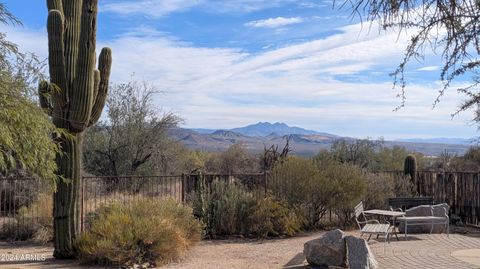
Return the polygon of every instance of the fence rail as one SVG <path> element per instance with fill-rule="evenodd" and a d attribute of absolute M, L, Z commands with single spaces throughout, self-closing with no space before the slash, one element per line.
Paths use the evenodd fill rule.
<path fill-rule="evenodd" d="M 41 196 L 42 193 L 51 193 L 52 187 L 47 181 L 36 178 L 0 178 L 0 236 L 5 238 L 14 239 L 23 239 L 22 236 L 26 231 L 18 232 L 26 227 L 30 226 L 25 224 L 38 223 L 43 216 L 42 209 L 39 205 L 39 200 L 45 198 Z"/>
<path fill-rule="evenodd" d="M 189 194 L 201 188 L 208 188 L 214 180 L 219 180 L 229 183 L 241 184 L 256 196 L 261 197 L 265 196 L 268 191 L 275 191 L 277 187 L 295 187 L 294 183 L 282 175 L 260 173 L 258 174 L 244 174 L 228 175 L 208 174 L 200 175 L 194 174 L 167 176 L 126 176 L 104 177 L 83 177 L 81 184 L 81 215 L 82 229 L 87 227 L 97 208 L 112 202 L 127 202 L 148 198 L 161 198 L 170 197 L 180 202 L 185 202 L 188 198 Z M 464 223 L 480 226 L 480 173 L 418 171 L 416 175 L 415 183 L 419 195 L 433 197 L 435 203 L 447 202 L 450 206 L 450 213 L 458 215 Z M 6 233 L 14 233 L 7 235 L 12 239 L 21 239 L 17 233 L 26 222 L 37 223 L 45 214 L 40 207 L 40 199 L 51 199 L 51 185 L 46 181 L 34 178 L 0 178 L 0 236 L 6 237 Z M 403 171 L 389 171 L 380 173 L 387 175 L 394 176 L 403 175 Z"/>
<path fill-rule="evenodd" d="M 149 198 L 172 198 L 179 202 L 185 202 L 189 194 L 201 188 L 209 188 L 214 180 L 219 180 L 229 183 L 242 184 L 258 198 L 267 194 L 267 174 L 261 173 L 250 174 L 233 174 L 229 175 L 215 174 L 190 174 L 167 176 L 84 176 L 81 181 L 81 202 L 80 210 L 81 228 L 85 230 L 95 215 L 95 211 L 102 206 L 115 202 L 127 203 L 133 201 Z M 35 178 L 0 178 L 0 238 L 20 239 L 25 232 L 25 227 L 35 226 L 40 220 L 45 218 L 45 212 L 41 207 L 53 202 L 53 200 L 39 203 L 38 199 L 52 199 L 51 193 L 52 189 L 48 182 Z"/>

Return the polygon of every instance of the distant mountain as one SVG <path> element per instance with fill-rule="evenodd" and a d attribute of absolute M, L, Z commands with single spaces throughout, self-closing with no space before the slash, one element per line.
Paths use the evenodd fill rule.
<path fill-rule="evenodd" d="M 170 136 L 191 149 L 210 151 L 224 151 L 236 143 L 240 143 L 251 152 L 259 153 L 266 147 L 273 145 L 277 145 L 281 148 L 285 143 L 285 135 L 290 135 L 290 146 L 294 155 L 313 156 L 323 149 L 329 149 L 335 140 L 340 139 L 355 140 L 355 138 L 343 137 L 337 135 L 309 130 L 298 127 L 291 127 L 283 123 L 278 123 L 259 122 L 259 123 L 228 130 L 198 129 L 176 129 L 169 132 Z M 384 141 L 384 145 L 388 147 L 399 146 L 405 147 L 409 151 L 414 151 L 423 153 L 430 156 L 438 156 L 446 150 L 450 153 L 461 155 L 465 153 L 471 145 L 477 142 L 473 139 L 451 138 L 433 138 L 431 139 L 404 139 L 392 141 Z"/>
<path fill-rule="evenodd" d="M 231 129 L 231 131 L 239 133 L 248 136 L 266 137 L 268 136 L 275 135 L 282 136 L 294 134 L 301 135 L 321 135 L 330 136 L 334 137 L 334 135 L 319 132 L 311 130 L 307 130 L 299 127 L 291 127 L 284 123 L 280 123 L 278 122 L 273 124 L 268 122 L 260 122 L 255 124 L 254 124 L 243 127 Z"/>
<path fill-rule="evenodd" d="M 189 129 L 192 130 L 200 134 L 211 134 L 215 132 L 216 131 L 218 130 L 216 129 L 209 129 L 199 128 L 195 128 L 193 129 Z"/>
<path fill-rule="evenodd" d="M 475 138 L 465 139 L 467 138 L 431 138 L 427 139 L 417 138 L 412 138 L 410 139 L 397 139 L 396 141 L 402 142 L 421 143 L 432 143 L 443 144 L 464 145 L 473 145 L 477 143 L 477 139 Z"/>

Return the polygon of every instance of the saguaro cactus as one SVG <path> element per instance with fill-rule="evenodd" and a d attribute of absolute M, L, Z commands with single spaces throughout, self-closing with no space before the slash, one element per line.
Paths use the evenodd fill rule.
<path fill-rule="evenodd" d="M 404 167 L 404 173 L 405 175 L 409 175 L 413 183 L 414 181 L 414 184 L 416 179 L 416 175 L 417 167 L 416 160 L 415 156 L 411 155 L 409 155 L 405 158 Z"/>
<path fill-rule="evenodd" d="M 55 125 L 66 130 L 69 135 L 57 138 L 61 145 L 63 154 L 57 156 L 58 174 L 66 179 L 57 183 L 57 190 L 54 196 L 54 256 L 58 258 L 70 258 L 75 256 L 74 241 L 80 230 L 80 205 L 79 200 L 81 181 L 81 153 L 83 133 L 85 129 L 95 123 L 99 118 L 104 106 L 107 93 L 112 59 L 110 48 L 103 48 L 100 54 L 98 64 L 98 70 L 95 69 L 96 59 L 96 23 L 98 0 L 46 0 L 49 12 L 47 24 L 48 34 L 50 82 L 42 81 L 39 86 L 40 98 L 40 104 L 51 117 Z"/>

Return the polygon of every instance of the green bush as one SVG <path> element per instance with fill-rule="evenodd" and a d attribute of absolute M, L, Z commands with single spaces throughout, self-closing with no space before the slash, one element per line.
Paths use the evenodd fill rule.
<path fill-rule="evenodd" d="M 275 167 L 271 174 L 271 178 L 269 185 L 273 195 L 279 199 L 284 200 L 290 208 L 294 209 L 299 217 L 304 220 L 304 228 L 314 228 L 325 214 L 329 208 L 333 190 L 331 185 L 328 180 L 318 167 L 310 160 L 292 157 L 283 163 Z"/>
<path fill-rule="evenodd" d="M 292 236 L 300 230 L 301 225 L 301 221 L 295 213 L 286 206 L 271 197 L 267 197 L 258 201 L 251 215 L 248 220 L 250 229 L 250 234 L 256 237 L 263 237 Z"/>
<path fill-rule="evenodd" d="M 366 208 L 375 208 L 388 209 L 388 198 L 399 197 L 412 197 L 417 195 L 415 190 L 415 186 L 411 181 L 409 176 L 397 175 L 384 174 L 384 173 L 375 174 L 369 173 L 366 178 L 367 182 L 367 190 L 363 199 Z"/>
<path fill-rule="evenodd" d="M 286 206 L 270 197 L 269 198 L 257 199 L 242 186 L 234 184 L 228 184 L 222 181 L 213 181 L 210 187 L 202 188 L 204 190 L 193 194 L 192 202 L 195 215 L 202 220 L 205 225 L 205 232 L 208 238 L 220 238 L 234 235 L 238 236 L 251 237 L 286 236 L 291 236 L 300 229 L 300 222 L 296 215 Z"/>
<path fill-rule="evenodd" d="M 323 175 L 328 179 L 328 183 L 331 189 L 330 209 L 335 212 L 342 226 L 348 226 L 352 220 L 352 215 L 354 207 L 365 195 L 367 185 L 366 174 L 363 170 L 354 165 L 331 162 L 321 166 Z"/>
<path fill-rule="evenodd" d="M 245 235 L 248 231 L 248 223 L 245 221 L 251 213 L 256 203 L 256 201 L 252 194 L 247 192 L 242 186 L 232 184 L 228 184 L 222 181 L 215 181 L 211 183 L 210 188 L 204 186 L 200 191 L 193 194 L 192 205 L 194 209 L 194 213 L 205 225 L 205 232 L 207 237 L 214 238 L 232 235 Z"/>
<path fill-rule="evenodd" d="M 151 266 L 157 266 L 177 259 L 183 255 L 190 246 L 201 239 L 201 224 L 193 217 L 191 208 L 180 204 L 172 199 L 159 200 L 148 198 L 137 201 L 132 201 L 127 205 L 116 203 L 99 209 L 98 214 L 93 221 L 89 230 L 81 234 L 76 243 L 81 261 L 86 262 L 93 262 L 99 264 L 130 266 L 147 263 Z"/>

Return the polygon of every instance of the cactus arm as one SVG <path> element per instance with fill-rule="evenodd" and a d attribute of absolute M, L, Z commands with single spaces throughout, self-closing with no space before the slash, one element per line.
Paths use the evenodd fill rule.
<path fill-rule="evenodd" d="M 45 81 L 41 81 L 39 85 L 38 90 L 40 106 L 44 109 L 47 114 L 51 116 L 52 114 L 53 109 L 53 105 L 51 101 L 51 91 L 49 83 Z"/>
<path fill-rule="evenodd" d="M 63 7 L 62 0 L 47 0 L 47 6 L 49 11 L 53 10 L 57 10 L 61 12 L 63 12 Z"/>
<path fill-rule="evenodd" d="M 109 80 L 112 62 L 112 54 L 110 48 L 103 48 L 100 54 L 99 59 L 99 83 L 97 88 L 95 88 L 96 93 L 95 102 L 93 107 L 89 125 L 90 126 L 96 123 L 100 117 L 102 111 L 105 103 L 109 85 Z"/>
<path fill-rule="evenodd" d="M 49 47 L 49 66 L 51 77 L 51 82 L 55 84 L 62 89 L 66 88 L 65 61 L 63 37 L 64 39 L 64 20 L 63 16 L 61 12 L 57 10 L 50 10 L 48 17 L 47 25 L 49 41 L 48 39 Z"/>
<path fill-rule="evenodd" d="M 100 74 L 99 70 L 94 70 L 94 84 L 93 88 L 94 90 L 94 94 L 93 99 L 96 100 L 98 93 L 98 89 L 100 81 Z"/>

